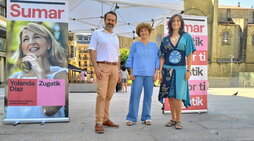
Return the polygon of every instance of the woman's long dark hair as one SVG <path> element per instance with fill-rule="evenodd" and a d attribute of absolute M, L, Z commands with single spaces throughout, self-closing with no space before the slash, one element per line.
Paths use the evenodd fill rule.
<path fill-rule="evenodd" d="M 168 30 L 170 31 L 168 31 L 170 38 L 172 36 L 173 30 L 172 26 L 173 20 L 174 18 L 178 16 L 181 22 L 181 26 L 179 30 L 179 34 L 181 35 L 185 32 L 184 29 L 184 21 L 181 15 L 177 14 L 173 15 L 170 19 L 168 23 Z"/>

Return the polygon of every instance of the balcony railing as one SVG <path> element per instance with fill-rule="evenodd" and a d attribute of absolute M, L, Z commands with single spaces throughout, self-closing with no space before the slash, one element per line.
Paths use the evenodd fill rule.
<path fill-rule="evenodd" d="M 82 44 L 89 44 L 90 42 L 91 41 L 83 40 L 77 40 L 77 43 Z"/>
<path fill-rule="evenodd" d="M 80 65 L 78 66 L 83 68 L 84 67 L 90 67 L 84 64 L 80 64 L 82 65 Z"/>
<path fill-rule="evenodd" d="M 79 53 L 88 53 L 88 50 L 80 50 Z"/>
<path fill-rule="evenodd" d="M 79 60 L 89 60 L 91 58 L 87 57 L 79 57 Z"/>

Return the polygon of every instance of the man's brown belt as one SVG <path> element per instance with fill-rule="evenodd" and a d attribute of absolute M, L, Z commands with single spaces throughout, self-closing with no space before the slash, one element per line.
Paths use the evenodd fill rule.
<path fill-rule="evenodd" d="M 115 62 L 111 62 L 101 61 L 97 61 L 97 63 L 105 64 L 112 65 L 117 65 L 119 63 Z"/>

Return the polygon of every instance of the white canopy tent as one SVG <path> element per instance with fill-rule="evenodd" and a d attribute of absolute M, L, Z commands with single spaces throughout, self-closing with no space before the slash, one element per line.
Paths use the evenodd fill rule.
<path fill-rule="evenodd" d="M 104 25 L 103 18 L 104 14 L 109 11 L 115 11 L 118 16 L 117 26 L 113 30 L 119 35 L 130 37 L 134 37 L 135 33 L 134 32 L 137 24 L 143 22 L 151 22 L 154 28 L 160 24 L 162 24 L 164 19 L 162 18 L 156 18 L 162 15 L 170 15 L 174 14 L 179 13 L 183 10 L 183 0 L 69 0 L 69 31 L 76 33 L 91 33 L 95 30 L 99 28 Z"/>

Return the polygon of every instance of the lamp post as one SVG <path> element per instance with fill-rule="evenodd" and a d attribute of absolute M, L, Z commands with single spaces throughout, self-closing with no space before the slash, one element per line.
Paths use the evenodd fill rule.
<path fill-rule="evenodd" d="M 231 59 L 230 60 L 231 64 L 231 68 L 230 71 L 232 77 L 232 72 L 233 64 L 233 60 L 234 56 L 232 55 L 230 55 Z"/>

